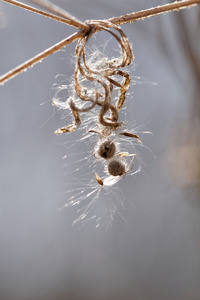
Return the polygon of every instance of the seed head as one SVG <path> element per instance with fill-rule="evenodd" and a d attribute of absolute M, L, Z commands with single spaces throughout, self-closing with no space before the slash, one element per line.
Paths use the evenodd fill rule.
<path fill-rule="evenodd" d="M 108 140 L 104 141 L 98 145 L 97 152 L 97 154 L 102 158 L 107 159 L 111 159 L 114 155 L 116 151 L 116 146 L 114 142 L 108 139 Z"/>
<path fill-rule="evenodd" d="M 110 175 L 115 176 L 120 176 L 124 175 L 126 171 L 125 164 L 124 162 L 118 159 L 115 159 L 111 160 L 108 164 L 108 171 Z"/>

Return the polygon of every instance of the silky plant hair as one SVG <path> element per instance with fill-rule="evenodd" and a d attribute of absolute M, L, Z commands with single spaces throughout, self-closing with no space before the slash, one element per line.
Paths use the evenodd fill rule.
<path fill-rule="evenodd" d="M 86 166 L 83 167 L 84 171 L 84 175 L 88 180 L 80 189 L 80 184 L 67 192 L 73 194 L 68 197 L 69 201 L 65 205 L 65 207 L 73 206 L 87 201 L 84 211 L 80 215 L 75 221 L 74 224 L 78 221 L 83 223 L 87 220 L 93 218 L 96 214 L 94 207 L 98 206 L 99 201 L 103 202 L 101 198 L 106 198 L 106 203 L 105 207 L 109 214 L 106 221 L 106 225 L 110 224 L 112 218 L 115 212 L 119 210 L 119 203 L 123 204 L 123 199 L 122 194 L 116 202 L 116 193 L 113 193 L 111 198 L 109 189 L 128 173 L 138 173 L 141 169 L 141 164 L 137 158 L 136 168 L 133 161 L 136 156 L 133 143 L 131 150 L 135 152 L 130 154 L 123 139 L 134 139 L 135 144 L 143 145 L 136 133 L 125 131 L 125 118 L 122 121 L 120 113 L 122 109 L 126 110 L 125 102 L 131 83 L 131 78 L 127 69 L 134 59 L 132 49 L 127 36 L 119 26 L 113 24 L 108 21 L 90 21 L 88 24 L 92 25 L 92 30 L 88 35 L 79 40 L 75 51 L 76 61 L 74 74 L 70 88 L 70 93 L 68 84 L 57 88 L 52 104 L 62 111 L 70 110 L 73 123 L 55 130 L 56 135 L 70 133 L 76 130 L 80 130 L 82 136 L 87 138 L 87 143 L 91 138 L 96 143 L 88 143 L 89 150 L 87 156 L 86 161 L 89 165 L 89 176 L 87 173 Z M 93 53 L 91 57 L 90 50 L 93 40 L 100 31 L 104 31 L 112 37 L 118 46 L 118 56 L 114 57 L 110 57 L 106 56 L 106 51 L 100 51 L 97 47 L 93 47 Z M 59 96 L 60 92 L 63 93 L 64 88 L 72 95 L 64 101 Z M 70 170 L 69 174 L 71 178 L 70 182 L 76 182 L 75 176 L 80 179 L 81 175 Z M 79 172 L 81 164 L 79 155 Z M 84 137 L 79 142 L 84 143 Z M 91 212 L 91 206 L 93 209 L 93 215 Z M 98 221 L 100 221 L 101 217 L 97 217 Z M 66 168 L 70 168 L 68 163 Z"/>
<path fill-rule="evenodd" d="M 94 133 L 98 136 L 98 142 L 94 149 L 94 154 L 96 158 L 101 160 L 105 165 L 106 174 L 113 176 L 123 176 L 130 170 L 126 167 L 125 158 L 130 153 L 120 152 L 117 148 L 116 137 L 123 136 L 135 138 L 140 144 L 139 135 L 123 131 L 124 122 L 119 119 L 119 114 L 125 103 L 126 95 L 130 87 L 131 79 L 129 73 L 123 69 L 131 64 L 134 58 L 130 44 L 127 37 L 120 27 L 108 21 L 91 21 L 86 23 L 93 27 L 88 35 L 80 39 L 77 45 L 75 53 L 76 55 L 76 63 L 73 81 L 74 81 L 75 96 L 70 96 L 65 102 L 60 102 L 58 98 L 54 97 L 53 104 L 61 109 L 70 109 L 73 117 L 73 123 L 64 127 L 62 127 L 55 131 L 56 134 L 71 133 L 81 126 L 82 120 L 81 116 L 84 114 L 86 120 L 91 119 L 91 112 L 93 112 L 93 118 L 96 122 L 87 132 Z M 99 31 L 105 31 L 113 37 L 119 46 L 120 52 L 119 57 L 110 58 L 98 55 L 91 60 L 87 60 L 87 45 L 90 39 Z M 103 181 L 96 172 L 95 174 L 96 180 L 100 185 L 104 185 Z M 93 84 L 86 86 L 82 84 L 87 81 Z"/>
<path fill-rule="evenodd" d="M 106 172 L 112 176 L 120 176 L 125 175 L 127 171 L 123 162 L 126 155 L 116 150 L 116 144 L 112 137 L 121 135 L 128 136 L 135 138 L 140 142 L 138 135 L 125 132 L 121 130 L 124 124 L 119 118 L 119 113 L 125 102 L 126 94 L 130 87 L 130 76 L 128 72 L 121 69 L 129 65 L 133 60 L 133 53 L 127 37 L 120 27 L 107 21 L 90 21 L 89 24 L 92 25 L 92 29 L 88 35 L 79 40 L 76 50 L 76 64 L 74 76 L 74 84 L 76 95 L 78 99 L 74 97 L 70 97 L 64 102 L 59 103 L 59 99 L 54 99 L 53 104 L 62 109 L 70 109 L 74 120 L 72 124 L 58 129 L 54 133 L 59 134 L 72 132 L 81 126 L 81 114 L 90 115 L 91 110 L 96 113 L 96 124 L 91 128 L 89 128 L 89 132 L 97 134 L 99 139 L 96 156 L 100 159 L 108 164 Z M 105 57 L 98 59 L 92 63 L 89 63 L 86 58 L 86 46 L 89 40 L 96 32 L 103 30 L 107 32 L 117 41 L 121 50 L 121 56 L 109 59 Z M 85 80 L 94 83 L 89 89 L 82 85 L 81 77 Z M 112 171 L 113 164 L 110 160 L 115 160 L 115 170 L 117 165 L 123 172 Z M 99 179 L 99 175 L 95 174 L 98 183 L 103 186 L 103 181 Z M 114 89 L 118 89 L 118 95 L 114 97 L 113 94 Z M 96 106 L 100 109 L 95 110 Z"/>

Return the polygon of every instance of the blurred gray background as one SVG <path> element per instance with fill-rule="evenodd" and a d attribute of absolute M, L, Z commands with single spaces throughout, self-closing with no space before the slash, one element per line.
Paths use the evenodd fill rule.
<path fill-rule="evenodd" d="M 53 93 L 51 88 L 56 81 L 55 76 L 59 74 L 66 74 L 66 79 L 70 78 L 73 72 L 72 61 L 75 47 L 74 43 L 57 53 L 0 87 L 1 108 L 0 113 L 0 300 L 31 300 L 88 299 L 181 300 L 200 300 L 200 294 L 200 155 L 200 54 L 200 9 L 196 7 L 179 13 L 173 13 L 122 26 L 133 46 L 136 69 L 132 74 L 143 77 L 150 82 L 157 82 L 157 86 L 145 83 L 135 85 L 132 90 L 133 111 L 129 112 L 128 118 L 136 121 L 137 126 L 144 125 L 143 129 L 151 131 L 153 135 L 143 135 L 142 140 L 156 156 L 142 149 L 143 169 L 138 175 L 125 178 L 120 184 L 120 188 L 133 205 L 125 210 L 126 223 L 117 214 L 109 231 L 102 228 L 96 229 L 92 222 L 79 229 L 70 225 L 77 216 L 76 209 L 71 208 L 58 211 L 68 201 L 62 174 L 66 171 L 62 157 L 70 152 L 65 144 L 69 136 L 55 136 L 54 132 L 62 123 L 59 115 L 51 104 Z M 0 73 L 1 75 L 74 32 L 74 28 L 23 10 L 0 1 Z M 104 19 L 166 3 L 168 1 L 104 0 L 61 0 L 53 1 L 81 20 L 92 19 Z"/>

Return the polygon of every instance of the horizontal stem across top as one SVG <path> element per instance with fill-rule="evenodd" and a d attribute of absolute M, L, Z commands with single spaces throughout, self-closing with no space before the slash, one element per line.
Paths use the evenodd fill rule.
<path fill-rule="evenodd" d="M 15 0 L 1 0 L 3 1 L 13 5 L 15 5 L 26 10 L 36 13 L 41 15 L 55 20 L 75 27 L 82 30 L 89 31 L 89 26 L 83 23 L 72 16 L 70 14 L 67 18 L 66 16 L 65 18 L 63 13 L 60 17 L 53 14 L 49 13 L 46 12 L 33 7 L 20 2 Z M 34 0 L 33 2 L 35 2 Z M 66 15 L 67 16 L 67 12 Z"/>
<path fill-rule="evenodd" d="M 176 1 L 172 3 L 160 6 L 154 7 L 156 8 L 151 8 L 146 10 L 138 11 L 140 12 L 135 12 L 121 16 L 108 19 L 107 21 L 109 21 L 117 25 L 134 22 L 138 20 L 139 20 L 152 17 L 153 16 L 158 16 L 156 15 L 167 13 L 173 11 L 177 11 L 181 9 L 189 8 L 189 7 L 200 4 L 200 0 L 183 0 L 181 1 Z"/>
<path fill-rule="evenodd" d="M 68 20 L 64 18 L 53 15 L 39 10 L 26 5 L 15 0 L 1 0 L 10 4 L 14 4 L 20 7 L 53 19 L 76 27 L 80 29 L 79 31 L 73 34 L 67 38 L 49 48 L 15 68 L 0 77 L 0 85 L 4 85 L 3 84 L 42 60 L 62 48 L 76 40 L 84 36 L 89 32 L 90 28 L 87 24 L 83 23 L 73 23 L 74 20 Z M 134 22 L 143 19 L 169 12 L 191 7 L 192 6 L 200 4 L 200 0 L 183 0 L 181 1 L 176 1 L 172 3 L 157 7 L 121 16 L 112 18 L 107 20 L 117 25 Z"/>

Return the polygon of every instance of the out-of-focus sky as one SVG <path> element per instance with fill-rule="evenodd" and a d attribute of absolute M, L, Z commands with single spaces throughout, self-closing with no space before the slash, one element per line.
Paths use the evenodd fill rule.
<path fill-rule="evenodd" d="M 0 87 L 0 249 L 0 300 L 32 300 L 85 299 L 166 300 L 200 300 L 200 266 L 199 177 L 200 161 L 198 136 L 199 130 L 199 83 L 198 73 L 199 55 L 198 50 L 200 41 L 198 20 L 199 8 L 195 7 L 183 12 L 181 21 L 177 12 L 122 26 L 130 41 L 135 57 L 135 67 L 131 69 L 131 75 L 144 78 L 142 82 L 132 86 L 130 95 L 127 99 L 129 110 L 127 114 L 128 125 L 142 126 L 141 131 L 151 131 L 154 135 L 141 135 L 142 142 L 152 151 L 144 148 L 138 149 L 143 162 L 142 171 L 134 176 L 125 177 L 119 184 L 119 188 L 126 198 L 124 212 L 125 222 L 117 213 L 111 227 L 107 230 L 103 227 L 96 229 L 93 222 L 88 222 L 82 227 L 70 225 L 77 216 L 77 207 L 59 210 L 69 199 L 67 192 L 71 180 L 63 174 L 73 171 L 73 167 L 62 157 L 71 155 L 68 141 L 81 138 L 78 131 L 71 135 L 56 136 L 54 132 L 58 127 L 69 123 L 69 119 L 60 120 L 61 116 L 50 103 L 54 94 L 52 87 L 55 82 L 59 82 L 58 74 L 65 74 L 65 85 L 73 75 L 75 42 Z M 0 2 L 0 73 L 1 75 L 74 32 L 74 28 L 26 11 L 8 4 Z M 89 19 L 104 19 L 166 3 L 166 1 L 132 1 L 84 0 L 69 1 L 60 0 L 55 2 L 82 21 Z M 78 141 L 75 148 L 85 152 L 86 145 Z M 184 30 L 182 19 L 189 35 L 189 48 Z"/>

